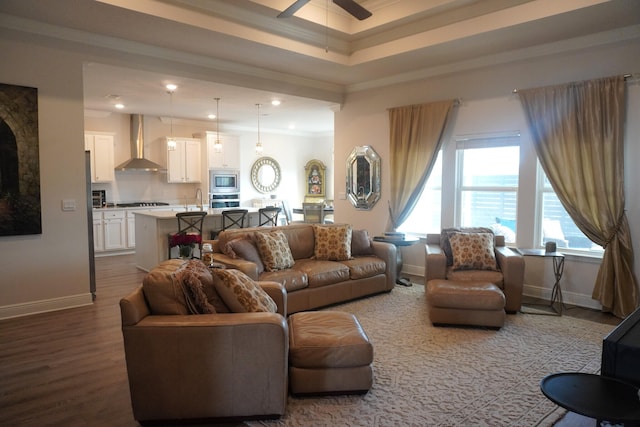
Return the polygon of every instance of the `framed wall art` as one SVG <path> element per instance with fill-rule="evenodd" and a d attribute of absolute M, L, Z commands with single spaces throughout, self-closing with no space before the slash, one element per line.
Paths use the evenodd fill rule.
<path fill-rule="evenodd" d="M 305 166 L 306 192 L 305 197 L 305 201 L 309 202 L 320 201 L 324 201 L 326 189 L 325 174 L 326 167 L 321 160 L 314 159 L 307 162 Z"/>
<path fill-rule="evenodd" d="M 6 84 L 0 84 L 0 236 L 42 234 L 39 159 L 37 88 L 33 88 Z"/>

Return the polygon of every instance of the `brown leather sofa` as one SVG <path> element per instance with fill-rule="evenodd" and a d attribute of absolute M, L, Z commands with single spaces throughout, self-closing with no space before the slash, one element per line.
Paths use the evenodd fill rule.
<path fill-rule="evenodd" d="M 279 313 L 230 313 L 187 315 L 152 315 L 142 285 L 120 301 L 126 361 L 134 418 L 142 423 L 169 420 L 195 420 L 215 418 L 263 418 L 278 417 L 285 413 L 288 389 L 288 326 L 285 318 L 287 294 L 279 283 L 259 283 L 277 304 Z"/>
<path fill-rule="evenodd" d="M 391 291 L 395 285 L 396 277 L 396 247 L 388 243 L 372 241 L 365 232 L 367 242 L 363 243 L 360 238 L 360 249 L 355 249 L 356 236 L 363 230 L 354 231 L 352 246 L 353 259 L 342 261 L 327 261 L 314 259 L 315 238 L 313 224 L 296 224 L 274 227 L 258 227 L 239 229 L 229 229 L 219 233 L 216 240 L 212 241 L 215 261 L 225 264 L 229 268 L 234 268 L 242 271 L 255 281 L 273 281 L 283 284 L 287 292 L 288 298 L 287 311 L 293 313 L 318 308 L 378 293 Z M 223 252 L 225 246 L 235 239 L 251 239 L 254 233 L 265 233 L 280 230 L 286 235 L 295 263 L 292 268 L 276 271 L 259 271 L 257 263 L 243 258 L 233 258 Z M 337 224 L 329 226 L 341 226 Z"/>
<path fill-rule="evenodd" d="M 425 261 L 425 284 L 434 279 L 442 279 L 457 282 L 493 283 L 504 292 L 505 300 L 504 310 L 508 313 L 514 313 L 520 311 L 523 293 L 524 271 L 524 261 L 522 256 L 505 246 L 504 236 L 496 235 L 494 240 L 495 254 L 498 267 L 498 271 L 478 270 L 463 270 L 455 271 L 452 267 L 447 265 L 447 258 L 441 244 L 440 234 L 427 234 Z"/>

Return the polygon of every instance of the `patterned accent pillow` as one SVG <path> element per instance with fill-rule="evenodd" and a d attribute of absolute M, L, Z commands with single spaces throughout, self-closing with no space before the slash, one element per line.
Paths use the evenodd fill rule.
<path fill-rule="evenodd" d="M 341 261 L 351 259 L 351 251 L 352 229 L 350 225 L 336 226 L 326 226 L 313 224 L 315 241 L 314 258 L 318 260 L 326 260 Z"/>
<path fill-rule="evenodd" d="M 248 312 L 277 312 L 277 306 L 271 297 L 258 285 L 249 277 L 239 270 L 231 269 L 213 269 L 212 273 L 214 276 L 214 287 L 230 310 L 237 313 Z"/>
<path fill-rule="evenodd" d="M 266 271 L 276 271 L 291 268 L 295 263 L 285 234 L 281 231 L 274 231 L 272 232 L 257 232 L 254 236 L 254 241 L 258 250 Z"/>
<path fill-rule="evenodd" d="M 490 233 L 494 232 L 489 228 L 483 227 L 464 227 L 460 228 L 446 228 L 441 230 L 440 237 L 440 244 L 445 254 L 447 261 L 447 266 L 453 265 L 453 256 L 451 248 L 449 241 L 450 236 L 454 233 L 460 232 L 469 233 Z"/>
<path fill-rule="evenodd" d="M 193 259 L 185 262 L 173 273 L 173 277 L 181 287 L 190 314 L 207 314 L 216 313 L 215 307 L 209 302 L 207 293 L 205 291 L 205 286 L 215 293 L 212 282 L 211 273 L 201 260 L 197 259 Z"/>
<path fill-rule="evenodd" d="M 492 233 L 453 233 L 449 236 L 449 240 L 453 255 L 453 270 L 468 270 L 472 269 L 479 270 L 497 270 L 497 264 L 494 249 L 494 237 Z"/>

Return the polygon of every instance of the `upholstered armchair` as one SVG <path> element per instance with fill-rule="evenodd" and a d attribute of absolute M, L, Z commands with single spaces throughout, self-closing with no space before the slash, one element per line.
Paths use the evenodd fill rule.
<path fill-rule="evenodd" d="M 280 284 L 273 282 L 259 282 L 261 286 L 278 306 L 278 312 L 153 315 L 142 285 L 120 301 L 125 354 L 134 418 L 142 423 L 156 421 L 239 417 L 244 418 L 261 418 L 278 417 L 285 412 L 287 395 L 288 345 L 288 328 L 286 318 L 286 293 Z"/>
<path fill-rule="evenodd" d="M 428 234 L 426 245 L 425 274 L 425 283 L 433 279 L 441 279 L 459 281 L 489 282 L 494 284 L 502 290 L 506 298 L 505 309 L 506 313 L 514 313 L 520 311 L 522 298 L 524 277 L 524 261 L 522 256 L 505 246 L 504 236 L 498 235 L 494 236 L 494 249 L 497 268 L 493 270 L 467 269 L 457 269 L 452 265 L 451 258 L 447 256 L 444 246 L 446 245 L 445 240 L 441 238 L 441 234 Z M 458 231 L 466 231 L 462 229 Z"/>

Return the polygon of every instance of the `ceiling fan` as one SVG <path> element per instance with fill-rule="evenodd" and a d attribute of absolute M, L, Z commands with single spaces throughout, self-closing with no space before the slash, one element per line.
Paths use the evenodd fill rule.
<path fill-rule="evenodd" d="M 372 15 L 372 13 L 366 9 L 361 6 L 353 0 L 331 0 L 340 7 L 359 20 L 363 20 L 366 19 Z M 311 0 L 297 0 L 277 16 L 279 18 L 290 17 L 303 6 Z"/>

